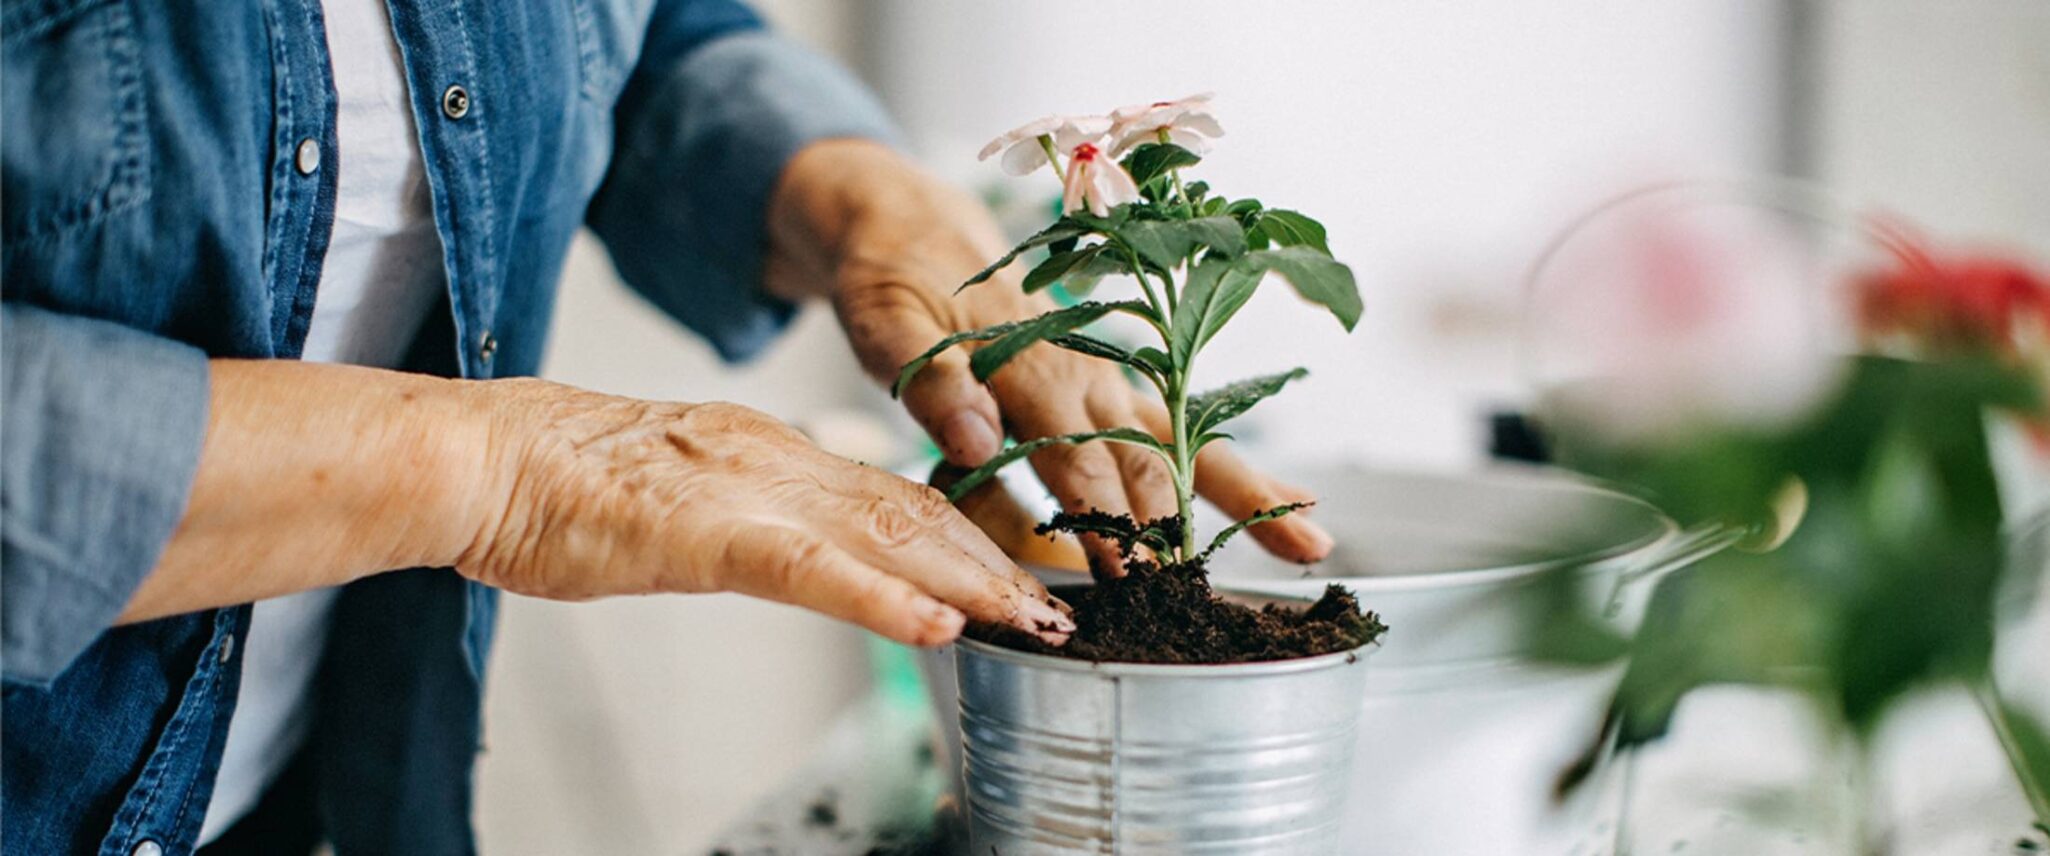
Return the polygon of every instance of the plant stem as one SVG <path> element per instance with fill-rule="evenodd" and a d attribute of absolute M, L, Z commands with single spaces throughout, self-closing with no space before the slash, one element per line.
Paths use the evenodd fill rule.
<path fill-rule="evenodd" d="M 1193 512 L 1193 457 L 1188 422 L 1188 388 L 1195 353 L 1192 348 L 1179 362 L 1171 365 L 1167 400 L 1173 452 L 1173 476 L 1177 502 L 1177 512 L 1181 522 L 1182 542 L 1178 547 L 1176 558 L 1181 563 L 1195 558 L 1195 530 Z M 1172 303 L 1174 291 L 1171 278 L 1163 275 L 1164 285 Z M 1174 350 L 1168 336 L 1163 336 L 1163 346 L 1171 355 Z M 1172 330 L 1173 318 L 1169 316 L 1168 327 Z"/>
<path fill-rule="evenodd" d="M 1170 170 L 1177 197 L 1185 215 L 1193 216 L 1194 212 L 1193 204 L 1188 196 L 1179 168 Z M 1168 130 L 1163 127 L 1157 131 L 1157 138 L 1161 144 L 1171 144 L 1171 140 Z"/>
<path fill-rule="evenodd" d="M 1133 248 L 1121 241 L 1113 238 L 1119 248 L 1124 252 L 1131 264 L 1137 281 L 1148 303 L 1162 322 L 1158 325 L 1164 337 L 1171 328 L 1172 292 L 1170 288 L 1170 302 L 1164 306 L 1148 280 L 1142 261 Z"/>
<path fill-rule="evenodd" d="M 1057 151 L 1053 144 L 1052 136 L 1048 134 L 1042 134 L 1037 138 L 1055 173 L 1057 182 L 1061 184 L 1065 193 L 1065 181 Z"/>
<path fill-rule="evenodd" d="M 1187 424 L 1188 366 L 1175 366 L 1176 372 L 1171 384 L 1172 392 L 1168 404 L 1175 462 L 1174 478 L 1179 517 L 1181 521 L 1182 539 L 1177 556 L 1178 561 L 1186 562 L 1194 559 L 1196 538 L 1193 515 L 1193 457 Z"/>
<path fill-rule="evenodd" d="M 2040 823 L 2050 825 L 2050 782 L 2039 781 L 2035 778 L 2033 765 L 2014 736 L 2013 729 L 2006 716 L 2006 710 L 1988 677 L 1974 683 L 1973 695 L 1990 725 L 2011 765 L 2027 800 Z"/>

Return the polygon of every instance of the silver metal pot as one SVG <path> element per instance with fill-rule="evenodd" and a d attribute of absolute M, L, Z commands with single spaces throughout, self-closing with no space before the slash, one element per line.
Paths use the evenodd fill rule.
<path fill-rule="evenodd" d="M 955 647 L 970 854 L 1321 854 L 1338 852 L 1366 663 L 1362 651 L 1274 662 L 1222 665 L 1161 665 L 1089 662 L 1030 654 L 964 639 Z"/>

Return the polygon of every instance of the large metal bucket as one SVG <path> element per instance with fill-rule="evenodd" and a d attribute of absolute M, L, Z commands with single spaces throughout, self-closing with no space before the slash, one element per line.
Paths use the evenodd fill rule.
<path fill-rule="evenodd" d="M 954 646 L 960 691 L 959 703 L 970 854 L 1338 854 L 1366 662 L 1365 651 L 1265 663 L 1200 666 L 1094 663 L 1029 654 L 965 640 Z"/>
<path fill-rule="evenodd" d="M 1714 530 L 1684 531 L 1643 501 L 1556 471 L 1515 466 L 1462 475 L 1403 472 L 1343 464 L 1292 468 L 1283 472 L 1319 496 L 1317 518 L 1338 540 L 1333 557 L 1309 569 L 1272 560 L 1240 543 L 1221 556 L 1212 571 L 1217 584 L 1281 596 L 1306 595 L 1336 581 L 1350 588 L 1391 627 L 1363 683 L 1361 727 L 1342 852 L 1364 856 L 1419 854 L 1601 854 L 1613 852 L 1623 796 L 1621 780 L 1608 765 L 1599 765 L 1583 786 L 1562 800 L 1553 795 L 1557 776 L 1594 743 L 1622 667 L 1568 668 L 1543 662 L 1531 650 L 1543 621 L 1546 572 L 1566 565 L 1577 569 L 1580 592 L 1622 633 L 1635 633 L 1657 579 L 1731 543 L 1738 533 Z"/>

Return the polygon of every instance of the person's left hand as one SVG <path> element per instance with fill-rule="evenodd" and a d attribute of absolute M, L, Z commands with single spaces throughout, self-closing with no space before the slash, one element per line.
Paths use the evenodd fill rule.
<path fill-rule="evenodd" d="M 947 335 L 1037 315 L 1054 307 L 1045 294 L 1024 295 L 1015 269 L 957 294 L 962 283 L 1008 247 L 984 206 L 923 172 L 884 145 L 837 139 L 807 146 L 788 165 L 771 204 L 767 287 L 784 299 L 828 296 L 864 369 L 881 383 L 893 383 L 902 367 Z M 977 467 L 1001 450 L 1006 429 L 1020 440 L 1135 425 L 1167 437 L 1165 406 L 1140 392 L 1111 364 L 1040 344 L 1015 358 L 985 384 L 972 377 L 967 347 L 952 349 L 931 362 L 904 390 L 903 403 L 954 465 Z M 1032 456 L 1033 468 L 1066 509 L 1131 514 L 1141 521 L 1177 513 L 1171 477 L 1159 458 L 1125 443 L 1056 444 Z M 1207 447 L 1197 457 L 1196 490 L 1235 520 L 1310 496 L 1248 467 L 1220 444 Z M 1329 536 L 1301 513 L 1252 527 L 1249 531 L 1271 554 L 1296 562 L 1320 561 L 1333 547 Z M 1123 571 L 1114 543 L 1084 538 L 1097 569 L 1115 576 Z"/>

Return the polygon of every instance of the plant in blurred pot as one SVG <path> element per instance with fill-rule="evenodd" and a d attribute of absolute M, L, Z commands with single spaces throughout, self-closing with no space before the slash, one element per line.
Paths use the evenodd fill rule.
<path fill-rule="evenodd" d="M 1862 741 L 1870 737 L 1887 707 L 1911 689 L 1949 680 L 1972 688 L 1999 736 L 2039 820 L 2050 824 L 2050 736 L 2042 721 L 1995 693 L 1991 675 L 1996 595 L 2008 571 L 2036 576 L 2044 569 L 2013 565 L 1996 471 L 1989 450 L 1989 421 L 2021 420 L 2043 437 L 2050 420 L 2050 280 L 2008 259 L 1944 255 L 1897 227 L 1867 224 L 1886 260 L 1848 277 L 1845 284 L 1857 352 L 1823 373 L 1789 360 L 1778 369 L 1800 378 L 1780 388 L 1770 419 L 1755 418 L 1758 408 L 1693 407 L 1681 421 L 1656 420 L 1660 431 L 1618 430 L 1624 414 L 1598 406 L 1565 407 L 1551 426 L 1562 464 L 1636 488 L 1683 522 L 1721 521 L 1761 531 L 1749 550 L 1718 554 L 1663 585 L 1634 641 L 1611 632 L 1573 597 L 1556 598 L 1560 611 L 1544 631 L 1552 657 L 1590 663 L 1628 654 L 1629 666 L 1615 698 L 1611 727 L 1622 748 L 1662 738 L 1683 696 L 1705 684 L 1734 682 L 1797 687 L 1819 693 L 1829 714 Z M 1640 277 L 1649 290 L 1742 290 L 1748 286 L 1695 265 Z M 1741 335 L 1738 346 L 1765 353 L 1785 350 Z M 1739 376 L 1734 381 L 1766 384 L 1786 377 Z"/>
<path fill-rule="evenodd" d="M 985 282 L 1026 253 L 1044 247 L 1050 253 L 1021 280 L 1028 294 L 1059 284 L 1071 295 L 1086 296 L 1106 276 L 1129 275 L 1138 285 L 1139 299 L 1079 302 L 1033 318 L 949 336 L 903 368 L 895 389 L 900 391 L 935 357 L 953 347 L 972 347 L 971 369 L 985 381 L 1027 348 L 1042 344 L 1117 363 L 1157 392 L 1166 406 L 1166 426 L 1133 426 L 1018 442 L 950 486 L 957 501 L 1004 468 L 1056 443 L 1127 443 L 1159 457 L 1170 474 L 1179 512 L 1173 517 L 1144 521 L 1100 512 L 1059 513 L 1042 528 L 1107 538 L 1119 546 L 1129 573 L 1101 580 L 1075 604 L 1078 631 L 1060 648 L 984 628 L 1008 645 L 1086 659 L 1155 662 L 1233 662 L 1313 655 L 1353 649 L 1376 639 L 1384 627 L 1337 586 L 1304 613 L 1274 608 L 1259 612 L 1220 600 L 1209 589 L 1204 565 L 1217 549 L 1241 530 L 1303 509 L 1306 501 L 1264 509 L 1199 545 L 1193 518 L 1196 454 L 1209 443 L 1229 440 L 1226 424 L 1306 374 L 1299 368 L 1197 393 L 1190 388 L 1191 369 L 1202 351 L 1273 273 L 1351 330 L 1362 306 L 1351 270 L 1332 258 L 1322 224 L 1296 211 L 1264 207 L 1257 199 L 1226 199 L 1201 182 L 1184 183 L 1183 171 L 1201 162 L 1194 148 L 1224 132 L 1202 96 L 1119 109 L 1108 117 L 1046 117 L 1002 135 L 981 150 L 982 159 L 1000 155 L 1005 172 L 1024 175 L 1048 166 L 1062 180 L 1062 215 L 965 283 L 963 289 Z M 1078 331 L 1113 313 L 1136 318 L 1157 335 L 1159 345 L 1130 349 Z"/>

